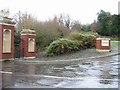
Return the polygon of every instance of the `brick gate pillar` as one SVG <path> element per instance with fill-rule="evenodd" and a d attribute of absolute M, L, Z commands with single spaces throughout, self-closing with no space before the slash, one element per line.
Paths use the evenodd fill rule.
<path fill-rule="evenodd" d="M 36 56 L 35 50 L 36 46 L 36 35 L 34 30 L 27 29 L 23 29 L 23 31 L 21 31 L 21 56 L 25 59 L 34 59 Z"/>
<path fill-rule="evenodd" d="M 111 51 L 111 47 L 110 42 L 111 42 L 110 38 L 97 38 L 96 41 L 96 51 L 103 52 L 109 51 L 110 52 Z"/>
<path fill-rule="evenodd" d="M 14 58 L 14 32 L 15 26 L 14 28 L 15 22 L 13 22 L 12 18 L 7 17 L 9 16 L 9 11 L 5 11 L 1 10 L 0 13 L 0 59 L 4 60 L 5 59 L 10 60 Z"/>

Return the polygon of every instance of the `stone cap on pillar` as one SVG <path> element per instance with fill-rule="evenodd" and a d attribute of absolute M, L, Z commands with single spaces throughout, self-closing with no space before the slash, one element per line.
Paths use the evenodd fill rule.
<path fill-rule="evenodd" d="M 0 24 L 11 25 L 15 25 L 16 24 L 13 20 L 13 19 L 9 17 L 9 13 L 10 15 L 9 10 L 1 10 L 0 13 Z"/>
<path fill-rule="evenodd" d="M 36 32 L 34 30 L 28 29 L 24 29 L 20 32 L 22 36 L 23 35 L 36 35 Z"/>
<path fill-rule="evenodd" d="M 95 40 L 112 40 L 109 38 L 98 38 Z"/>

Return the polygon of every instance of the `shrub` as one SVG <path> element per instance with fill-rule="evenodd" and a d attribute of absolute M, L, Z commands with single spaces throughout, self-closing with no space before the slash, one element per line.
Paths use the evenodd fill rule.
<path fill-rule="evenodd" d="M 82 46 L 82 42 L 76 41 L 78 40 L 75 41 L 63 38 L 61 39 L 59 39 L 52 42 L 46 49 L 46 54 L 49 56 L 57 55 L 62 54 L 67 52 L 76 51 L 80 50 Z"/>
<path fill-rule="evenodd" d="M 96 44 L 96 38 L 99 36 L 97 34 L 85 33 L 87 34 L 83 33 L 85 34 L 76 32 L 71 32 L 67 38 L 66 39 L 64 38 L 53 41 L 46 49 L 46 54 L 49 56 L 57 55 L 62 54 L 67 52 L 76 51 L 83 49 L 94 47 Z"/>
<path fill-rule="evenodd" d="M 96 38 L 100 36 L 99 35 L 95 33 L 91 32 L 78 32 L 75 31 L 71 32 L 67 38 L 72 39 L 70 40 L 75 40 L 82 41 L 83 47 L 83 48 L 87 48 L 94 47 L 96 44 Z"/>
<path fill-rule="evenodd" d="M 83 41 L 83 48 L 90 48 L 95 46 L 96 44 L 96 36 L 92 35 L 84 35 L 84 37 L 82 41 Z"/>
<path fill-rule="evenodd" d="M 97 37 L 95 38 L 100 37 L 97 33 L 91 32 L 87 32 L 79 31 L 81 32 L 76 31 L 72 31 L 72 32 L 68 34 L 67 38 L 74 40 L 83 40 L 83 38 L 87 35 L 88 36 L 92 36 L 90 35 Z"/>
<path fill-rule="evenodd" d="M 55 25 L 52 23 L 43 23 L 42 25 L 41 23 L 38 29 L 36 29 L 36 39 L 37 51 L 44 50 L 46 46 L 47 46 L 52 42 L 55 40 L 60 39 L 58 38 L 62 38 L 68 34 L 70 30 L 69 30 L 66 28 L 62 26 L 56 25 Z"/>
<path fill-rule="evenodd" d="M 66 37 L 72 40 L 76 40 L 81 41 L 83 40 L 84 36 L 83 34 L 77 31 L 71 31 L 73 32 L 69 33 L 70 34 Z"/>
<path fill-rule="evenodd" d="M 48 46 L 51 42 L 59 38 L 60 38 L 60 34 L 56 31 L 58 30 L 50 29 L 52 30 L 48 29 L 43 29 L 36 32 L 36 44 L 39 50 L 40 49 L 44 49 L 44 47 Z"/>

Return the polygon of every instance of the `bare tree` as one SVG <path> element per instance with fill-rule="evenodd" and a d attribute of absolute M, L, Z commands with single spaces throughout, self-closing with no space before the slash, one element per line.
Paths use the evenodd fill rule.
<path fill-rule="evenodd" d="M 60 24 L 65 26 L 70 29 L 71 25 L 71 21 L 72 23 L 70 16 L 68 15 L 60 14 L 59 18 L 59 22 Z"/>
<path fill-rule="evenodd" d="M 14 20 L 16 23 L 16 27 L 18 31 L 21 31 L 23 29 L 22 24 L 22 13 L 20 11 L 14 15 Z"/>
<path fill-rule="evenodd" d="M 20 31 L 24 28 L 25 29 L 34 29 L 35 25 L 36 23 L 37 25 L 37 21 L 38 22 L 36 18 L 34 18 L 30 13 L 29 15 L 26 11 L 26 13 L 22 13 L 19 11 L 18 13 L 14 15 L 14 19 L 16 23 L 16 27 L 18 31 Z"/>
<path fill-rule="evenodd" d="M 94 19 L 94 22 L 90 25 L 90 29 L 92 32 L 96 32 L 98 28 L 98 24 Z"/>
<path fill-rule="evenodd" d="M 77 20 L 76 22 L 76 20 L 72 22 L 71 27 L 74 31 L 75 30 L 80 31 L 82 26 L 81 27 L 81 23 Z"/>

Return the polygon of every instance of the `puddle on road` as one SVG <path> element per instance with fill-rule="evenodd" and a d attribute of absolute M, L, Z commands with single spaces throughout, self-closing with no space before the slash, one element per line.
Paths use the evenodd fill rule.
<path fill-rule="evenodd" d="M 106 87 L 113 88 L 117 88 L 118 86 L 118 66 L 119 64 L 118 59 L 118 55 L 110 57 L 96 59 L 90 60 L 80 61 L 79 63 L 75 64 L 66 65 L 62 64 L 56 65 L 46 65 L 32 64 L 10 63 L 4 63 L 3 65 L 3 69 L 6 71 L 11 71 L 14 73 L 11 75 L 3 74 L 4 79 L 3 82 L 4 82 L 3 86 L 6 87 L 12 87 L 31 86 L 31 87 L 33 86 L 37 88 L 38 87 L 44 87 L 48 86 L 52 87 L 56 87 L 67 88 L 65 87 L 74 88 L 108 88 Z"/>

